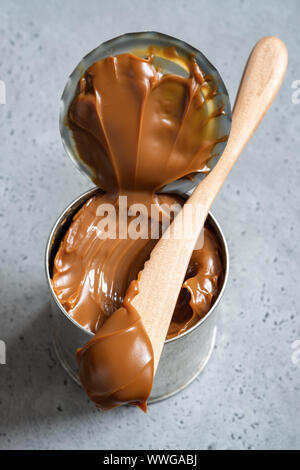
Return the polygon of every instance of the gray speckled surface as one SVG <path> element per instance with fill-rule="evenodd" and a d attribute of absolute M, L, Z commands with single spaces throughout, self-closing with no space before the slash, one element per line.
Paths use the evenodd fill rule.
<path fill-rule="evenodd" d="M 300 448 L 300 361 L 292 361 L 292 343 L 300 337 L 299 302 L 299 284 L 300 106 L 292 103 L 292 82 L 300 78 L 300 5 L 298 0 L 289 0 L 284 7 L 281 1 L 155 1 L 85 1 L 83 9 L 81 1 L 0 1 L 0 79 L 6 82 L 8 104 L 0 106 L 1 159 L 0 164 L 0 338 L 7 343 L 7 365 L 0 365 L 0 448 L 152 449 Z M 133 408 L 124 408 L 105 414 L 96 411 L 79 388 L 69 380 L 55 358 L 50 337 L 51 321 L 48 308 L 48 294 L 44 276 L 43 258 L 46 239 L 54 221 L 67 204 L 91 185 L 77 170 L 64 154 L 58 131 L 58 113 L 59 99 L 68 75 L 83 55 L 104 40 L 128 31 L 153 29 L 178 36 L 202 50 L 221 72 L 233 102 L 246 57 L 254 44 L 262 35 L 275 34 L 287 42 L 290 59 L 287 76 L 274 105 L 233 171 L 215 203 L 213 209 L 228 239 L 231 258 L 231 275 L 223 301 L 216 347 L 212 359 L 203 374 L 187 389 L 171 399 L 151 406 L 147 416 Z"/>

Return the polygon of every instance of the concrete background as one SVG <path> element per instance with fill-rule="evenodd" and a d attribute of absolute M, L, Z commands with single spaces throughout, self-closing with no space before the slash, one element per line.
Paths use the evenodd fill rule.
<path fill-rule="evenodd" d="M 123 0 L 117 1 L 8 1 L 0 0 L 0 79 L 6 83 L 7 103 L 0 106 L 0 136 L 1 148 L 0 171 L 0 337 L 7 345 L 7 365 L 0 365 L 0 447 L 7 449 L 224 449 L 300 448 L 299 425 L 300 355 L 291 347 L 300 337 L 299 302 L 299 265 L 300 106 L 292 102 L 292 82 L 300 79 L 300 4 L 298 0 L 240 1 Z M 50 335 L 52 322 L 50 314 L 43 262 L 45 243 L 52 225 L 60 213 L 71 200 L 91 186 L 87 178 L 81 175 L 64 153 L 58 130 L 59 99 L 68 76 L 82 56 L 103 41 L 125 32 L 138 30 L 156 30 L 177 36 L 198 48 L 214 63 L 223 77 L 233 103 L 247 55 L 257 40 L 264 35 L 277 35 L 286 41 L 289 52 L 289 65 L 285 82 L 273 106 L 216 200 L 213 210 L 228 238 L 231 262 L 230 280 L 223 301 L 216 347 L 212 359 L 204 372 L 189 388 L 167 401 L 151 406 L 147 416 L 133 408 L 123 408 L 104 414 L 96 411 L 84 394 L 66 375 L 55 358 Z"/>

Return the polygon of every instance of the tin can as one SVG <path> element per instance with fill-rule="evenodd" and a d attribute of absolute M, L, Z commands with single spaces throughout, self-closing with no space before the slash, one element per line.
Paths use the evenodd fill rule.
<path fill-rule="evenodd" d="M 169 397 L 183 389 L 193 381 L 204 368 L 212 353 L 216 339 L 217 319 L 220 308 L 220 302 L 227 282 L 229 267 L 229 260 L 227 244 L 223 232 L 213 215 L 209 213 L 207 222 L 219 241 L 224 272 L 219 294 L 212 307 L 205 317 L 187 331 L 176 337 L 166 340 L 156 374 L 154 379 L 152 391 L 148 402 L 152 403 Z M 79 384 L 78 370 L 75 355 L 75 351 L 89 340 L 94 335 L 70 317 L 57 298 L 51 284 L 52 269 L 55 256 L 60 243 L 70 224 L 75 214 L 86 201 L 100 190 L 95 187 L 80 196 L 70 204 L 57 220 L 50 234 L 46 248 L 45 259 L 46 276 L 51 298 L 51 305 L 54 321 L 53 339 L 55 350 L 61 364 L 70 376 Z"/>
<path fill-rule="evenodd" d="M 79 157 L 71 130 L 67 124 L 68 109 L 75 96 L 79 80 L 93 63 L 107 56 L 125 53 L 133 53 L 145 58 L 149 46 L 154 46 L 162 73 L 174 73 L 185 76 L 187 72 L 178 60 L 168 59 L 159 55 L 160 48 L 175 47 L 180 57 L 187 58 L 194 56 L 205 76 L 209 76 L 219 91 L 207 105 L 207 112 L 223 107 L 224 111 L 212 125 L 217 125 L 218 137 L 229 135 L 231 124 L 231 108 L 228 94 L 220 74 L 201 52 L 184 42 L 174 37 L 155 32 L 138 32 L 119 36 L 100 45 L 83 58 L 69 77 L 61 99 L 59 122 L 62 141 L 67 154 L 80 170 L 92 177 L 90 170 Z M 228 276 L 229 262 L 227 246 L 223 233 L 213 215 L 209 213 L 207 221 L 220 243 L 224 274 L 219 295 L 209 313 L 189 330 L 176 337 L 166 340 L 154 381 L 149 403 L 164 399 L 181 390 L 194 380 L 206 365 L 214 348 L 216 333 L 217 314 Z M 61 305 L 54 292 L 51 281 L 53 262 L 59 245 L 71 222 L 74 215 L 87 200 L 99 191 L 97 187 L 83 194 L 70 204 L 58 219 L 52 230 L 46 247 L 45 264 L 47 282 L 49 287 L 54 321 L 53 339 L 56 352 L 62 365 L 71 377 L 80 385 L 75 352 L 94 335 L 72 319 Z M 188 178 L 183 178 L 165 186 L 161 192 L 176 193 L 184 197 L 188 197 L 205 175 L 197 173 Z M 207 164 L 210 169 L 214 167 L 221 155 L 226 144 L 220 141 L 215 147 L 213 154 Z"/>

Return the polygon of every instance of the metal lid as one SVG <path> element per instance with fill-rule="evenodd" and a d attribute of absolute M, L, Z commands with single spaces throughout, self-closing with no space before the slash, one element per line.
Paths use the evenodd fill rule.
<path fill-rule="evenodd" d="M 125 34 L 103 43 L 88 54 L 82 59 L 69 77 L 61 98 L 59 122 L 61 135 L 64 147 L 69 156 L 79 169 L 92 178 L 92 173 L 90 169 L 80 158 L 72 135 L 72 131 L 67 124 L 67 116 L 68 110 L 76 94 L 79 80 L 90 66 L 97 61 L 106 57 L 124 53 L 132 53 L 142 56 L 146 56 L 145 51 L 151 46 L 162 48 L 175 47 L 178 54 L 184 59 L 194 56 L 204 74 L 210 76 L 217 88 L 218 92 L 210 101 L 211 109 L 218 109 L 223 105 L 225 114 L 218 117 L 217 139 L 229 135 L 231 124 L 231 108 L 228 93 L 220 75 L 215 68 L 200 51 L 180 40 L 170 36 L 156 32 L 138 32 Z M 163 188 L 163 192 L 191 193 L 206 174 L 200 172 L 189 178 L 183 178 L 169 184 Z M 176 60 L 172 57 L 164 58 L 154 51 L 154 57 L 158 62 L 162 73 L 175 73 L 186 77 L 187 72 L 180 60 Z M 213 154 L 207 164 L 212 170 L 225 148 L 226 142 L 220 142 L 214 147 Z"/>

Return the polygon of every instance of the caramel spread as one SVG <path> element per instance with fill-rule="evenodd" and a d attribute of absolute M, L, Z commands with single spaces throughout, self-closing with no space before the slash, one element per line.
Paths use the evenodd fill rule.
<path fill-rule="evenodd" d="M 163 75 L 155 68 L 152 57 L 145 59 L 129 54 L 124 54 L 114 57 L 109 57 L 97 62 L 90 67 L 79 83 L 79 92 L 69 111 L 69 121 L 80 158 L 92 170 L 94 182 L 106 192 L 147 191 L 153 193 L 168 183 L 196 171 L 208 171 L 206 164 L 217 142 L 226 140 L 226 137 L 216 138 L 218 116 L 224 113 L 223 106 L 219 109 L 212 109 L 208 116 L 208 108 L 216 93 L 213 82 L 206 80 L 195 60 L 191 57 L 189 65 L 189 77 L 185 78 L 178 75 Z"/>
<path fill-rule="evenodd" d="M 125 403 L 135 404 L 145 410 L 153 379 L 153 353 L 151 344 L 138 313 L 132 306 L 130 300 L 138 288 L 138 276 L 157 241 L 142 233 L 136 240 L 125 237 L 103 238 L 103 213 L 99 214 L 98 209 L 103 204 L 112 204 L 118 217 L 120 211 L 120 196 L 126 196 L 129 205 L 138 203 L 155 210 L 140 216 L 146 218 L 146 227 L 150 229 L 154 220 L 159 222 L 161 236 L 164 220 L 174 218 L 165 207 L 185 202 L 178 196 L 159 194 L 159 190 L 168 183 L 197 171 L 208 172 L 207 162 L 211 157 L 215 145 L 223 139 L 216 139 L 217 117 L 223 113 L 223 109 L 214 109 L 208 114 L 209 104 L 217 92 L 212 81 L 205 77 L 193 57 L 188 64 L 190 74 L 186 78 L 171 74 L 163 75 L 155 65 L 151 55 L 146 59 L 130 54 L 102 59 L 90 67 L 80 81 L 77 94 L 69 110 L 69 122 L 81 161 L 89 168 L 95 182 L 105 193 L 94 196 L 85 203 L 75 216 L 61 243 L 54 262 L 52 285 L 58 298 L 71 317 L 96 335 L 76 353 L 81 381 L 90 398 L 102 409 L 109 409 Z M 203 246 L 193 252 L 182 289 L 174 313 L 167 338 L 173 337 L 187 330 L 207 313 L 218 294 L 222 272 L 219 246 L 214 234 L 207 225 L 204 230 Z M 117 229 L 126 230 L 133 219 L 132 215 L 121 228 L 117 217 Z"/>
<path fill-rule="evenodd" d="M 147 399 L 151 391 L 153 376 L 153 353 L 152 346 L 139 315 L 130 303 L 130 290 L 136 290 L 135 280 L 133 281 L 122 307 L 117 310 L 110 316 L 102 327 L 84 347 L 77 350 L 76 354 L 79 365 L 79 375 L 83 385 L 89 397 L 100 409 L 107 410 L 125 403 L 130 403 L 138 406 L 145 412 L 147 408 Z"/>

